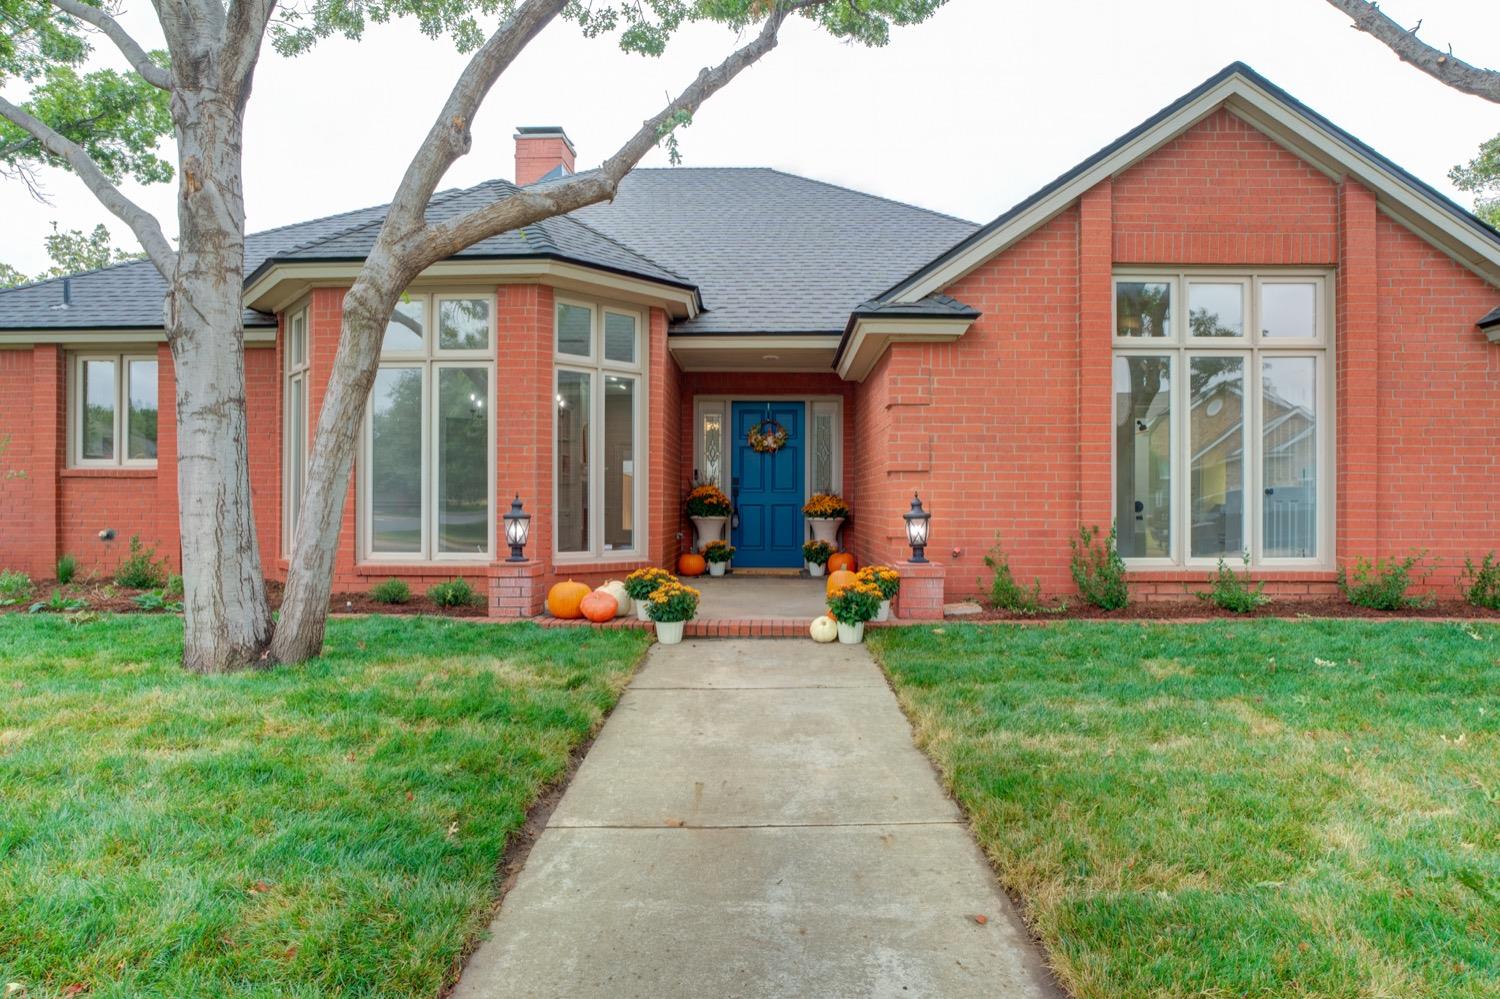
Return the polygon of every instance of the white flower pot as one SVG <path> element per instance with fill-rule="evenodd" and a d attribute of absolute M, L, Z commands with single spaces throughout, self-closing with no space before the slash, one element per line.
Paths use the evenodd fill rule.
<path fill-rule="evenodd" d="M 811 577 L 822 577 L 825 572 L 825 565 L 819 564 L 808 563 L 808 571 Z"/>
<path fill-rule="evenodd" d="M 866 623 L 847 624 L 839 621 L 837 625 L 839 642 L 843 644 L 858 644 L 862 642 Z"/>
<path fill-rule="evenodd" d="M 712 562 L 708 564 L 709 575 L 715 577 L 721 577 L 725 575 L 728 563 L 722 562 Z"/>
<path fill-rule="evenodd" d="M 878 611 L 874 620 L 878 622 L 885 622 L 890 620 L 891 605 L 889 600 L 881 600 Z"/>
<path fill-rule="evenodd" d="M 676 621 L 674 622 L 655 622 L 655 628 L 656 638 L 659 643 L 665 645 L 672 645 L 682 643 L 685 621 Z"/>
<path fill-rule="evenodd" d="M 635 601 L 635 608 L 637 615 L 638 621 L 650 621 L 649 612 L 649 607 L 650 603 L 649 599 L 644 598 Z"/>
<path fill-rule="evenodd" d="M 709 517 L 701 517 L 695 516 L 691 518 L 694 525 L 696 535 L 695 550 L 701 552 L 711 541 L 724 540 L 724 529 L 728 520 L 727 516 Z"/>
<path fill-rule="evenodd" d="M 844 518 L 807 518 L 814 539 L 824 541 L 837 548 L 837 537 L 840 526 L 844 522 Z"/>

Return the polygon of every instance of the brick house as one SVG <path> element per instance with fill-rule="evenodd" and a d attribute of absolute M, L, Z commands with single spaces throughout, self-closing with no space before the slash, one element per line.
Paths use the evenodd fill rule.
<path fill-rule="evenodd" d="M 389 326 L 340 536 L 334 591 L 360 590 L 393 575 L 419 585 L 458 575 L 489 586 L 495 615 L 534 613 L 548 584 L 566 576 L 595 581 L 675 559 L 692 537 L 682 500 L 694 481 L 718 481 L 737 502 L 736 566 L 799 566 L 803 500 L 814 491 L 839 491 L 855 510 L 842 539 L 862 563 L 906 556 L 902 516 L 915 490 L 933 513 L 931 567 L 912 568 L 904 615 L 922 616 L 981 587 L 983 554 L 999 539 L 1019 576 L 1068 593 L 1068 543 L 1081 525 L 1116 525 L 1137 596 L 1172 596 L 1247 552 L 1254 575 L 1285 596 L 1331 593 L 1337 567 L 1355 557 L 1424 549 L 1441 563 L 1428 585 L 1451 589 L 1464 557 L 1500 547 L 1500 454 L 1492 443 L 1500 413 L 1500 234 L 1241 64 L 1234 64 L 986 226 L 767 169 L 636 170 L 613 202 L 485 241 L 423 274 Z M 163 286 L 149 263 L 137 262 L 0 292 L 0 462 L 25 475 L 0 478 L 0 565 L 48 577 L 59 554 L 107 567 L 122 551 L 97 539 L 106 527 L 176 553 L 175 473 L 170 355 L 159 328 Z M 384 216 L 381 206 L 249 236 L 245 297 L 251 476 L 264 562 L 271 577 L 282 576 L 309 439 L 337 341 L 342 297 Z M 574 170 L 574 148 L 560 128 L 517 132 L 516 183 L 531 184 Z M 518 494 L 534 517 L 526 563 L 507 563 L 500 518 Z M 433 214 L 456 212 L 510 189 L 498 180 L 435 197 Z M 789 431 L 788 446 L 769 456 L 748 448 L 747 430 L 769 418 Z"/>

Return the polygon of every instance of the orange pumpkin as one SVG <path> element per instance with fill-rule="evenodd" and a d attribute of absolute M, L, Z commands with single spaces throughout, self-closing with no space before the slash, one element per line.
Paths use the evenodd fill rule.
<path fill-rule="evenodd" d="M 590 592 L 580 603 L 580 609 L 584 617 L 595 623 L 601 623 L 613 620 L 619 603 L 614 596 L 601 589 Z"/>
<path fill-rule="evenodd" d="M 846 569 L 841 569 L 833 572 L 829 577 L 826 586 L 826 593 L 830 596 L 855 583 L 858 577 L 854 572 Z"/>
<path fill-rule="evenodd" d="M 706 562 L 702 555 L 694 553 L 686 553 L 679 558 L 678 567 L 679 575 L 690 577 L 694 577 L 702 575 L 706 568 Z"/>
<path fill-rule="evenodd" d="M 827 566 L 829 572 L 833 572 L 841 570 L 852 571 L 856 568 L 856 560 L 852 554 L 845 552 L 840 552 L 830 556 Z"/>
<path fill-rule="evenodd" d="M 569 580 L 554 585 L 549 591 L 546 602 L 548 611 L 555 617 L 562 619 L 575 619 L 582 616 L 581 607 L 582 602 L 592 592 L 590 587 L 583 583 Z"/>

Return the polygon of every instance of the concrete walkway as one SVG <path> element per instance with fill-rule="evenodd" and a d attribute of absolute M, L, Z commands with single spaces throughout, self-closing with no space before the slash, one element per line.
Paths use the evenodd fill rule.
<path fill-rule="evenodd" d="M 883 677 L 864 649 L 794 640 L 720 640 L 656 646 L 582 764 L 453 994 L 458 999 L 501 997 L 868 997 L 1055 997 L 1060 995 L 930 765 L 911 742 L 909 727 Z"/>

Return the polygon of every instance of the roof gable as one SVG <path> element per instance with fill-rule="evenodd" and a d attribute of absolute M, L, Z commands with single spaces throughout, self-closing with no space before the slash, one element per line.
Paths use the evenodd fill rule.
<path fill-rule="evenodd" d="M 1494 285 L 1500 283 L 1500 233 L 1424 182 L 1300 102 L 1243 63 L 1237 61 L 1047 185 L 878 296 L 877 301 L 912 302 L 939 291 L 1046 223 L 1103 179 L 1117 177 L 1223 108 L 1331 179 L 1352 176 L 1374 192 L 1382 209 Z"/>

